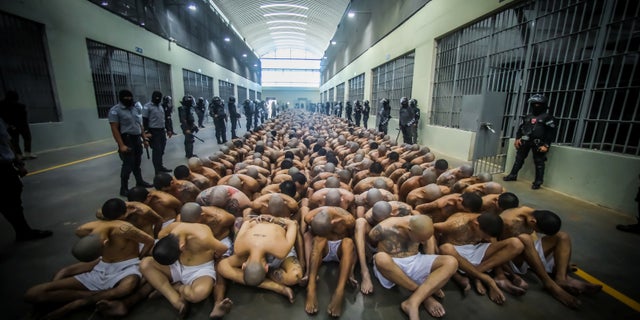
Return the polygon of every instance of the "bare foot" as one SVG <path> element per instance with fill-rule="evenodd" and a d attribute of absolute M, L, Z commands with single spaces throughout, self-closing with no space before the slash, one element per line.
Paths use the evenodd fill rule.
<path fill-rule="evenodd" d="M 432 296 L 436 298 L 441 300 L 444 299 L 445 295 L 445 294 L 442 289 L 440 289 L 435 292 L 434 292 Z"/>
<path fill-rule="evenodd" d="M 456 272 L 452 277 L 454 280 L 462 290 L 463 296 L 467 296 L 468 293 L 471 289 L 469 278 L 461 274 Z"/>
<path fill-rule="evenodd" d="M 512 278 L 512 283 L 516 286 L 525 290 L 529 289 L 528 288 L 528 284 L 523 278 L 519 276 L 514 274 Z"/>
<path fill-rule="evenodd" d="M 294 297 L 293 290 L 287 286 L 283 286 L 281 293 L 283 295 L 288 299 L 290 303 L 294 303 L 295 298 Z"/>
<path fill-rule="evenodd" d="M 163 296 L 159 291 L 155 290 L 154 290 L 149 294 L 148 299 L 153 299 L 161 297 L 163 297 Z"/>
<path fill-rule="evenodd" d="M 401 308 L 404 313 L 408 315 L 410 320 L 419 320 L 419 305 L 412 305 L 406 300 L 401 303 Z"/>
<path fill-rule="evenodd" d="M 575 297 L 564 290 L 559 286 L 551 286 L 546 288 L 550 292 L 552 296 L 561 302 L 561 303 L 570 308 L 575 309 L 580 305 L 580 301 Z"/>
<path fill-rule="evenodd" d="M 565 290 L 570 293 L 575 295 L 584 293 L 589 294 L 594 294 L 601 291 L 602 287 L 601 285 L 592 284 L 587 282 L 582 281 L 569 277 L 564 280 L 559 280 L 555 281 Z"/>
<path fill-rule="evenodd" d="M 233 304 L 232 300 L 228 299 L 230 298 L 226 298 L 221 301 L 216 303 L 215 303 L 214 307 L 212 311 L 209 316 L 210 319 L 220 319 L 229 312 Z"/>
<path fill-rule="evenodd" d="M 445 310 L 441 303 L 432 297 L 428 297 L 423 303 L 423 306 L 426 310 L 432 317 L 439 318 L 443 317 L 445 314 Z"/>
<path fill-rule="evenodd" d="M 311 293 L 307 292 L 307 297 L 305 305 L 305 311 L 309 314 L 316 314 L 318 311 L 318 301 L 316 296 L 315 293 Z"/>
<path fill-rule="evenodd" d="M 357 288 L 358 286 L 358 281 L 356 280 L 354 275 L 352 274 L 348 279 L 348 284 L 353 288 Z"/>
<path fill-rule="evenodd" d="M 363 273 L 362 276 L 362 280 L 360 289 L 361 293 L 367 295 L 373 293 L 373 286 L 371 278 L 369 273 Z"/>
<path fill-rule="evenodd" d="M 495 282 L 489 286 L 489 299 L 497 304 L 502 305 L 506 300 L 506 298 Z"/>
<path fill-rule="evenodd" d="M 341 313 L 342 313 L 343 303 L 344 302 L 343 295 L 334 294 L 331 299 L 331 300 L 327 309 L 327 312 L 333 317 L 340 317 Z"/>
<path fill-rule="evenodd" d="M 476 289 L 477 293 L 481 295 L 485 295 L 486 293 L 486 289 L 484 286 L 484 285 L 481 280 L 477 279 L 475 279 L 474 282 Z"/>
<path fill-rule="evenodd" d="M 128 310 L 126 306 L 121 301 L 113 300 L 114 301 L 106 300 L 101 300 L 96 303 L 96 310 L 100 313 L 105 316 L 114 317 L 121 317 L 127 314 Z"/>
<path fill-rule="evenodd" d="M 498 287 L 503 290 L 515 296 L 521 296 L 525 294 L 526 290 L 514 285 L 512 282 L 505 278 L 506 279 L 495 279 L 495 281 Z"/>

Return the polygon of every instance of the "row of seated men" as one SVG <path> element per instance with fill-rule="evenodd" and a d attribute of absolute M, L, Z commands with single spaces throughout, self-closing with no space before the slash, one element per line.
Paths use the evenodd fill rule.
<path fill-rule="evenodd" d="M 571 246 L 570 236 L 562 230 L 559 215 L 547 210 L 520 206 L 516 195 L 507 191 L 487 174 L 475 174 L 469 165 L 450 168 L 446 160 L 435 158 L 428 148 L 415 145 L 395 145 L 388 136 L 355 126 L 335 117 L 307 113 L 299 110 L 283 113 L 253 132 L 226 144 L 207 158 L 191 158 L 186 165 L 176 166 L 173 176 L 164 172 L 155 176 L 152 191 L 139 186 L 131 189 L 126 202 L 116 197 L 105 201 L 95 220 L 77 228 L 78 242 L 73 245 L 73 255 L 82 262 L 61 269 L 51 282 L 36 285 L 27 291 L 24 298 L 38 307 L 57 303 L 56 308 L 42 309 L 47 318 L 59 318 L 81 307 L 90 307 L 107 316 L 124 316 L 137 303 L 154 296 L 165 297 L 181 317 L 188 314 L 190 305 L 213 296 L 214 302 L 211 318 L 221 318 L 231 310 L 233 303 L 226 295 L 226 288 L 232 283 L 273 291 L 294 302 L 293 286 L 306 287 L 305 311 L 312 315 L 323 309 L 336 318 L 343 312 L 345 285 L 358 286 L 362 294 L 372 295 L 374 276 L 385 289 L 399 285 L 412 293 L 400 306 L 410 319 L 419 319 L 420 307 L 434 317 L 445 316 L 442 287 L 452 278 L 465 293 L 473 287 L 497 304 L 504 304 L 507 293 L 518 296 L 526 292 L 529 284 L 520 276 L 530 268 L 554 298 L 572 309 L 579 305 L 578 294 L 599 292 L 600 287 L 569 277 Z M 319 265 L 332 261 L 339 262 L 339 276 L 328 306 L 319 306 L 317 294 Z"/>

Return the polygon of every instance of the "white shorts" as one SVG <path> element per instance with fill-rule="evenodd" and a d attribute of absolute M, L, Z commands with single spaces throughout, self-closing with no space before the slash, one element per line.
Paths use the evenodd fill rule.
<path fill-rule="evenodd" d="M 481 263 L 490 244 L 491 243 L 481 243 L 477 244 L 473 244 L 457 246 L 454 246 L 459 255 L 460 255 L 470 262 L 472 265 L 477 266 Z"/>
<path fill-rule="evenodd" d="M 171 275 L 173 282 L 180 282 L 186 285 L 190 285 L 197 279 L 205 276 L 213 278 L 214 282 L 216 281 L 216 273 L 213 260 L 204 263 L 200 265 L 190 266 L 185 266 L 181 264 L 178 260 L 170 266 Z"/>
<path fill-rule="evenodd" d="M 164 228 L 166 227 L 172 223 L 175 222 L 175 218 L 171 219 L 170 219 L 162 223 L 162 227 L 160 228 Z"/>
<path fill-rule="evenodd" d="M 340 260 L 338 253 L 339 248 L 342 242 L 342 239 L 338 240 L 330 241 L 327 241 L 328 250 L 327 255 L 321 260 L 324 262 L 336 261 L 339 262 Z"/>
<path fill-rule="evenodd" d="M 553 272 L 555 265 L 555 261 L 553 255 L 550 255 L 545 257 L 541 239 L 543 238 L 541 237 L 534 241 L 534 246 L 539 256 L 544 267 L 546 272 L 549 273 Z M 515 273 L 522 274 L 526 274 L 530 266 L 525 260 L 519 268 L 512 262 L 510 262 L 511 267 Z M 539 236 L 543 236 L 540 233 Z"/>
<path fill-rule="evenodd" d="M 266 256 L 266 260 L 270 270 L 279 268 L 284 260 L 287 258 L 293 256 L 293 257 L 297 257 L 297 252 L 296 254 L 295 248 L 292 247 L 292 248 L 285 258 L 285 259 L 279 259 L 274 257 L 274 256 L 267 254 Z"/>
<path fill-rule="evenodd" d="M 91 271 L 73 276 L 77 280 L 90 291 L 100 291 L 110 289 L 117 285 L 118 282 L 129 275 L 141 276 L 139 269 L 139 257 L 115 263 L 107 263 L 101 260 Z"/>
<path fill-rule="evenodd" d="M 400 258 L 392 258 L 393 260 L 404 273 L 418 285 L 422 284 L 430 274 L 432 266 L 438 255 L 428 255 L 420 253 L 412 256 Z M 373 258 L 374 263 L 373 268 L 374 274 L 384 288 L 390 289 L 396 285 L 396 284 L 384 277 L 379 271 L 375 263 L 375 258 Z"/>
<path fill-rule="evenodd" d="M 224 258 L 231 256 L 233 253 L 233 243 L 230 237 L 228 237 L 228 236 L 219 241 L 228 246 L 228 248 L 222 256 Z"/>

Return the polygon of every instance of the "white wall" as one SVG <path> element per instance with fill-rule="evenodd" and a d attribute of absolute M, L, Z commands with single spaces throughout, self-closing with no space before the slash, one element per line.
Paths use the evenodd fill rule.
<path fill-rule="evenodd" d="M 145 56 L 171 65 L 171 81 L 174 100 L 180 99 L 184 94 L 182 72 L 184 68 L 201 73 L 214 78 L 214 94 L 218 94 L 217 80 L 221 79 L 257 91 L 262 91 L 261 86 L 185 49 L 141 28 L 85 0 L 46 1 L 40 0 L 22 0 L 20 1 L 0 1 L 0 9 L 18 16 L 44 24 L 46 32 L 46 46 L 49 52 L 54 89 L 62 115 L 61 121 L 56 123 L 41 123 L 32 125 L 34 152 L 83 143 L 111 137 L 109 126 L 106 119 L 98 119 L 96 103 L 86 42 L 89 39 L 128 51 L 135 52 L 136 47 L 142 48 Z"/>
<path fill-rule="evenodd" d="M 262 98 L 264 101 L 268 97 L 275 97 L 279 104 L 286 103 L 290 103 L 290 108 L 293 108 L 298 101 L 299 98 L 306 98 L 311 103 L 316 103 L 320 102 L 320 92 L 318 88 L 310 88 L 288 87 L 268 87 L 264 86 L 262 90 Z"/>

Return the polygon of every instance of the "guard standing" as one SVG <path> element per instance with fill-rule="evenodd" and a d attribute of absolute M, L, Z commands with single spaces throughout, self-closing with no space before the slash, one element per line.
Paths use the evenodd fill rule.
<path fill-rule="evenodd" d="M 161 104 L 162 100 L 162 93 L 159 91 L 153 91 L 151 101 L 144 105 L 142 112 L 143 122 L 144 129 L 146 127 L 145 135 L 149 140 L 149 144 L 152 150 L 152 161 L 156 174 L 163 172 L 170 172 L 173 170 L 164 167 L 162 158 L 164 154 L 167 138 L 165 119 L 166 119 L 164 108 Z"/>
<path fill-rule="evenodd" d="M 133 94 L 127 89 L 119 91 L 119 103 L 113 106 L 108 113 L 108 118 L 113 136 L 118 146 L 118 151 L 122 164 L 120 176 L 121 180 L 120 196 L 128 196 L 128 181 L 132 172 L 136 180 L 136 185 L 148 188 L 154 186 L 142 179 L 141 168 L 142 146 L 148 146 L 148 140 L 141 137 L 144 131 L 142 119 L 142 110 L 134 106 Z"/>
<path fill-rule="evenodd" d="M 390 112 L 391 110 L 388 99 L 384 98 L 380 101 L 380 105 L 377 116 L 378 127 L 378 131 L 384 133 L 386 136 L 388 129 L 388 124 L 391 117 Z"/>
<path fill-rule="evenodd" d="M 195 110 L 198 120 L 198 127 L 201 128 L 205 128 L 203 124 L 203 123 L 205 116 L 206 106 L 205 101 L 203 97 L 199 97 L 196 103 Z"/>
<path fill-rule="evenodd" d="M 246 119 L 246 128 L 247 132 L 249 132 L 251 128 L 253 118 L 254 106 L 250 99 L 246 99 L 243 103 L 243 109 Z"/>
<path fill-rule="evenodd" d="M 238 123 L 240 117 L 241 117 L 240 113 L 237 112 L 236 102 L 236 98 L 232 96 L 229 99 L 228 109 L 231 122 L 231 139 L 235 139 L 239 137 L 236 134 L 236 130 Z"/>
<path fill-rule="evenodd" d="M 212 107 L 210 107 L 210 114 L 212 117 L 214 122 L 216 139 L 218 144 L 222 144 L 227 142 L 226 135 L 226 128 L 227 114 L 225 113 L 223 101 L 218 96 L 212 97 Z"/>
<path fill-rule="evenodd" d="M 414 121 L 413 110 L 409 106 L 408 98 L 403 96 L 400 100 L 399 119 L 399 123 L 400 127 L 403 137 L 403 142 L 407 144 L 413 144 L 412 139 L 411 131 L 411 127 Z"/>
<path fill-rule="evenodd" d="M 352 117 L 353 109 L 352 105 L 350 101 L 347 101 L 346 104 L 345 112 L 347 121 L 350 123 L 353 123 Z"/>
<path fill-rule="evenodd" d="M 363 119 L 363 126 L 366 128 L 368 128 L 368 120 L 370 112 L 370 104 L 368 100 L 365 100 L 363 103 L 363 109 L 362 113 Z"/>
<path fill-rule="evenodd" d="M 548 100 L 543 94 L 535 94 L 527 101 L 531 107 L 531 113 L 523 117 L 523 119 L 518 129 L 514 145 L 517 150 L 516 157 L 510 174 L 503 178 L 504 181 L 513 181 L 517 179 L 517 175 L 523 164 L 530 150 L 532 151 L 535 168 L 535 179 L 531 187 L 533 189 L 539 189 L 543 181 L 546 157 L 549 148 L 556 134 L 556 119 L 550 114 L 546 112 Z"/>
<path fill-rule="evenodd" d="M 362 106 L 360 101 L 358 100 L 357 99 L 354 103 L 355 107 L 354 108 L 354 116 L 355 124 L 356 126 L 360 126 L 360 123 L 362 115 Z"/>
<path fill-rule="evenodd" d="M 185 157 L 188 159 L 197 155 L 193 155 L 193 147 L 195 140 L 193 134 L 198 132 L 198 127 L 195 123 L 194 112 L 194 106 L 195 102 L 193 96 L 187 95 L 183 97 L 180 103 L 182 105 L 178 108 L 179 118 L 180 122 L 182 131 L 184 135 Z"/>
<path fill-rule="evenodd" d="M 417 138 L 418 125 L 420 117 L 420 110 L 417 105 L 418 103 L 416 99 L 410 99 L 409 101 L 409 105 L 413 112 L 414 116 L 414 121 L 411 127 L 412 143 L 417 144 L 418 143 Z"/>

